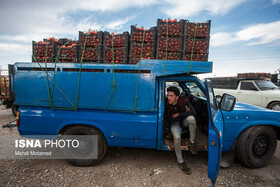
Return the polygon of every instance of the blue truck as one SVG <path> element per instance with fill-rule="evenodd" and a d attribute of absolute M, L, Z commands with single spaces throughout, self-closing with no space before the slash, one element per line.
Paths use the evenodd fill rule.
<path fill-rule="evenodd" d="M 164 60 L 142 60 L 136 65 L 127 64 L 53 63 L 15 63 L 13 67 L 13 86 L 15 98 L 15 104 L 19 105 L 19 111 L 17 115 L 17 127 L 21 136 L 34 135 L 98 135 L 98 159 L 88 159 L 84 160 L 74 159 L 67 160 L 77 166 L 97 165 L 104 157 L 108 147 L 120 147 L 143 148 L 162 150 L 173 150 L 173 140 L 165 137 L 164 116 L 166 90 L 169 85 L 175 85 L 181 89 L 181 95 L 187 97 L 196 110 L 196 118 L 198 127 L 196 140 L 199 151 L 208 151 L 208 176 L 215 185 L 221 165 L 225 167 L 232 165 L 235 155 L 245 165 L 252 168 L 258 168 L 267 165 L 273 156 L 277 146 L 277 140 L 280 140 L 280 112 L 269 110 L 251 105 L 235 102 L 235 97 L 225 94 L 220 101 L 216 101 L 211 81 L 206 79 L 203 83 L 197 78 L 197 74 L 212 72 L 213 62 L 199 62 Z M 190 150 L 190 145 L 187 136 L 182 138 L 182 150 Z"/>

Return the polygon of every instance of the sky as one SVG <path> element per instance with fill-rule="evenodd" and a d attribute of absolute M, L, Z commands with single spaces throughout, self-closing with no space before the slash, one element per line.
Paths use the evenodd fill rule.
<path fill-rule="evenodd" d="M 120 33 L 126 31 L 130 31 L 130 25 L 136 25 L 139 27 L 149 28 L 156 25 L 157 19 L 184 19 L 194 22 L 205 22 L 211 19 L 211 26 L 209 56 L 209 61 L 213 61 L 213 73 L 204 75 L 200 77 L 223 76 L 234 76 L 238 73 L 253 72 L 260 72 L 273 73 L 280 68 L 280 0 L 164 0 L 77 0 L 0 0 L 0 18 L 1 22 L 0 33 L 0 65 L 3 69 L 7 69 L 7 64 L 12 64 L 16 62 L 31 62 L 32 48 L 32 41 L 40 41 L 44 38 L 50 38 L 48 37 L 78 39 L 78 31 L 99 30 Z"/>

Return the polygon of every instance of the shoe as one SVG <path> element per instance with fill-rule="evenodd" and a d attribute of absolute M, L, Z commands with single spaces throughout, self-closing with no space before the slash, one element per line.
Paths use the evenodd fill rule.
<path fill-rule="evenodd" d="M 191 170 L 189 168 L 184 161 L 183 163 L 179 164 L 181 163 L 178 163 L 181 169 L 188 175 L 192 174 L 191 173 Z"/>
<path fill-rule="evenodd" d="M 197 148 L 196 143 L 191 143 L 190 141 L 190 150 L 193 155 L 196 155 L 198 151 Z"/>

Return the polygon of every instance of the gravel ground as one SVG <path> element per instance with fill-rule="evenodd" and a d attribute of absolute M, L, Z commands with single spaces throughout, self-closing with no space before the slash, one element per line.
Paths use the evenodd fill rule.
<path fill-rule="evenodd" d="M 107 154 L 102 162 L 98 166 L 92 167 L 75 167 L 62 160 L 0 160 L 0 176 L 1 186 L 209 186 L 211 183 L 207 176 L 207 162 L 208 156 L 207 152 L 199 152 L 198 156 L 193 156 L 188 152 L 184 152 L 184 157 L 193 172 L 191 176 L 186 175 L 178 168 L 174 152 L 170 152 L 142 149 L 123 149 L 113 148 L 108 150 Z M 245 167 L 236 159 L 231 167 L 225 169 L 221 169 L 217 182 L 217 186 L 280 186 L 280 143 L 278 140 L 278 146 L 275 155 L 269 165 L 260 169 L 250 169 Z M 3 106 L 0 106 L 0 126 L 14 119 L 10 110 L 6 110 Z M 0 128 L 0 134 L 3 135 L 9 134 L 18 135 L 17 129 L 10 130 Z"/>

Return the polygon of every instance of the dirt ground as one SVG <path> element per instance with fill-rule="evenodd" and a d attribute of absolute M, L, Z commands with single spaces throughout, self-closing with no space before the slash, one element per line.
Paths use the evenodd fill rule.
<path fill-rule="evenodd" d="M 110 148 L 103 161 L 98 166 L 92 167 L 76 167 L 69 164 L 64 160 L 0 160 L 0 176 L 1 186 L 209 186 L 211 183 L 207 175 L 207 162 L 208 156 L 207 152 L 199 152 L 197 156 L 193 156 L 188 152 L 184 152 L 184 157 L 192 171 L 192 175 L 186 175 L 178 168 L 174 152 L 170 152 L 142 149 L 126 149 Z M 225 169 L 221 169 L 216 186 L 280 186 L 280 143 L 278 140 L 278 146 L 275 154 L 269 165 L 263 168 L 257 169 L 250 169 L 244 166 L 236 159 L 231 167 Z M 1 126 L 13 120 L 14 118 L 10 110 L 5 109 L 0 105 L 0 124 Z M 0 135 L 18 134 L 17 130 L 2 129 L 2 126 L 0 129 Z"/>

